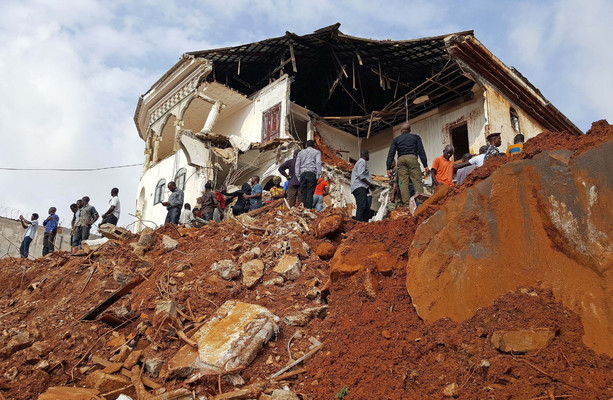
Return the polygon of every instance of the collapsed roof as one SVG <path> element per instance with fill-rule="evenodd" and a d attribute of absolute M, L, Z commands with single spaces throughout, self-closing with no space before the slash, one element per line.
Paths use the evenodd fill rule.
<path fill-rule="evenodd" d="M 307 108 L 329 124 L 355 135 L 366 136 L 429 111 L 447 103 L 460 99 L 467 100 L 474 96 L 472 89 L 476 82 L 488 82 L 528 113 L 547 129 L 581 134 L 580 130 L 554 107 L 518 71 L 507 67 L 474 38 L 472 30 L 441 36 L 401 41 L 364 39 L 343 34 L 338 23 L 303 36 L 288 32 L 283 36 L 231 47 L 186 53 L 183 58 L 204 58 L 212 62 L 213 70 L 206 79 L 219 82 L 248 95 L 256 92 L 284 73 L 292 78 L 291 100 Z"/>

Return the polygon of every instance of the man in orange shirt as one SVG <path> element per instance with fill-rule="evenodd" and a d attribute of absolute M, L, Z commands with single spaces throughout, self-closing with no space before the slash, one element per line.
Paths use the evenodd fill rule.
<path fill-rule="evenodd" d="M 454 166 L 450 159 L 454 152 L 454 147 L 450 145 L 446 145 L 443 151 L 443 155 L 436 158 L 433 163 L 431 170 L 432 178 L 434 187 L 436 188 L 442 184 L 453 186 L 453 180 Z"/>
<path fill-rule="evenodd" d="M 314 207 L 316 211 L 322 211 L 324 206 L 324 196 L 329 193 L 329 184 L 325 181 L 323 177 L 319 177 L 316 188 L 314 192 Z"/>

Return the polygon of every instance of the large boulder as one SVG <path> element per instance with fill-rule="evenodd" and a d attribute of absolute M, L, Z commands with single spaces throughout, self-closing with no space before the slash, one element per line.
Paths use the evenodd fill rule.
<path fill-rule="evenodd" d="M 571 151 L 559 150 L 544 152 L 532 158 L 505 164 L 488 178 L 451 199 L 417 229 L 407 262 L 407 288 L 419 315 L 428 322 L 446 317 L 459 322 L 467 319 L 479 308 L 489 306 L 499 296 L 522 287 L 540 286 L 551 289 L 557 300 L 581 316 L 584 327 L 583 343 L 597 351 L 613 356 L 613 175 L 613 141 L 587 151 L 573 158 Z"/>

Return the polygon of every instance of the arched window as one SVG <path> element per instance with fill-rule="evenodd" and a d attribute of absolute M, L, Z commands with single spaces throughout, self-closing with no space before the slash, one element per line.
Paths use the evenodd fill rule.
<path fill-rule="evenodd" d="M 161 203 L 163 200 L 166 184 L 166 179 L 162 179 L 157 183 L 154 196 L 154 205 Z"/>
<path fill-rule="evenodd" d="M 510 108 L 510 120 L 512 128 L 518 133 L 521 133 L 519 116 L 517 112 L 514 108 Z"/>
<path fill-rule="evenodd" d="M 183 191 L 185 190 L 186 172 L 187 172 L 185 168 L 181 168 L 176 174 L 174 179 L 175 185 L 176 183 L 177 188 Z"/>

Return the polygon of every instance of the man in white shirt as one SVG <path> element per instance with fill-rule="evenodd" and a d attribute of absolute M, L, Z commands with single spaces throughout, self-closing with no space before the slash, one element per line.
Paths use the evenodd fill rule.
<path fill-rule="evenodd" d="M 23 240 L 20 247 L 20 253 L 22 258 L 27 258 L 29 254 L 29 247 L 35 236 L 36 231 L 38 227 L 38 220 L 39 216 L 37 213 L 33 213 L 31 217 L 31 221 L 27 221 L 21 214 L 19 218 L 23 228 L 26 229 Z"/>
<path fill-rule="evenodd" d="M 186 226 L 191 228 L 193 219 L 195 218 L 191 210 L 191 206 L 189 203 L 185 203 L 184 208 L 181 213 L 179 219 L 179 223 Z"/>
<path fill-rule="evenodd" d="M 111 198 L 109 201 L 109 209 L 102 215 L 102 219 L 101 224 L 108 224 L 117 225 L 118 220 L 120 215 L 120 201 L 118 195 L 119 189 L 114 187 L 111 191 Z"/>

